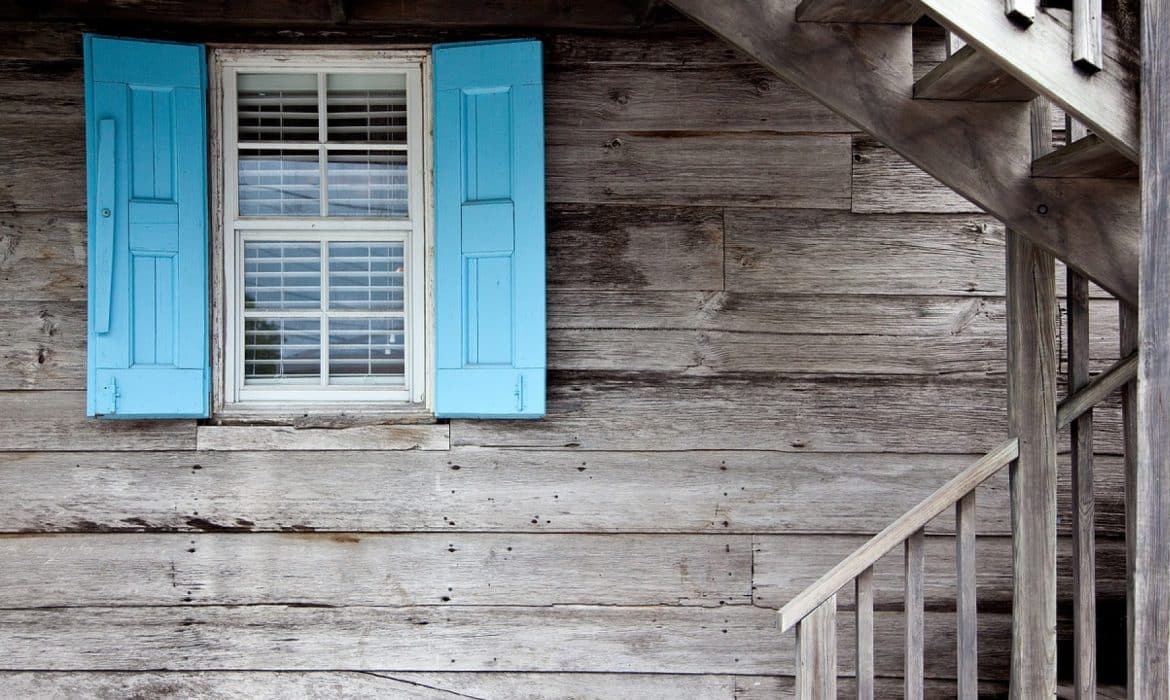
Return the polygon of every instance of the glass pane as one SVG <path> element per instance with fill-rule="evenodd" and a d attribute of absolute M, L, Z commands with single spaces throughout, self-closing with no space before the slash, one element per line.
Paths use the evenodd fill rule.
<path fill-rule="evenodd" d="M 405 217 L 408 213 L 407 189 L 408 185 L 406 153 L 397 153 L 365 151 L 329 151 L 327 168 L 329 209 L 330 216 L 387 217 Z"/>
<path fill-rule="evenodd" d="M 320 309 L 321 277 L 320 245 L 315 242 L 245 241 L 244 246 L 244 309 L 279 310 Z"/>
<path fill-rule="evenodd" d="M 244 322 L 245 329 L 244 352 L 245 384 L 286 383 L 302 383 L 315 384 L 320 382 L 320 319 L 246 318 Z"/>
<path fill-rule="evenodd" d="M 239 153 L 239 215 L 244 216 L 316 216 L 320 214 L 320 175 L 318 155 L 316 151 L 303 151 L 244 149 Z"/>
<path fill-rule="evenodd" d="M 404 320 L 400 318 L 335 318 L 330 318 L 329 337 L 329 380 L 331 384 L 403 384 L 405 373 L 405 339 Z"/>
<path fill-rule="evenodd" d="M 333 310 L 352 310 L 401 312 L 404 308 L 404 243 L 365 243 L 331 242 L 329 246 L 329 308 Z"/>
<path fill-rule="evenodd" d="M 319 129 L 317 79 L 316 74 L 298 74 L 271 73 L 267 74 L 238 74 L 237 81 L 238 137 L 239 142 L 319 142 Z"/>
<path fill-rule="evenodd" d="M 327 76 L 327 123 L 328 141 L 347 143 L 361 142 L 405 144 L 407 140 L 407 118 L 405 76 L 401 74 L 384 74 L 332 74 Z"/>

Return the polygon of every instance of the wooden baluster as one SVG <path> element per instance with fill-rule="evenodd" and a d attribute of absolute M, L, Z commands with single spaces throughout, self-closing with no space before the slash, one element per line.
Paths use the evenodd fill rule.
<path fill-rule="evenodd" d="M 1126 559 L 1127 579 L 1126 601 L 1127 609 L 1127 679 L 1134 678 L 1133 662 L 1135 655 L 1133 647 L 1135 611 L 1132 586 L 1134 581 L 1132 543 L 1136 541 L 1137 533 L 1134 519 L 1129 515 L 1135 512 L 1135 490 L 1137 483 L 1137 382 L 1136 378 L 1121 388 L 1122 428 L 1125 481 L 1124 492 L 1126 518 L 1125 522 L 1127 553 Z M 1119 348 L 1122 358 L 1138 350 L 1138 311 L 1136 307 L 1122 301 L 1118 303 L 1119 321 Z"/>
<path fill-rule="evenodd" d="M 858 700 L 873 700 L 874 694 L 874 603 L 873 568 L 871 567 L 860 574 L 855 581 L 856 599 L 856 664 L 857 696 Z"/>
<path fill-rule="evenodd" d="M 1066 129 L 1066 145 L 1074 142 L 1086 137 L 1089 133 L 1087 127 L 1082 123 L 1066 113 L 1065 117 Z"/>
<path fill-rule="evenodd" d="M 1072 59 L 1076 65 L 1086 71 L 1093 72 L 1101 70 L 1103 66 L 1102 45 L 1102 0 L 1073 0 L 1073 44 Z"/>
<path fill-rule="evenodd" d="M 959 700 L 978 700 L 977 598 L 976 559 L 976 494 L 973 490 L 956 503 L 956 579 L 958 696 Z"/>
<path fill-rule="evenodd" d="M 837 697 L 836 688 L 836 595 L 833 595 L 797 625 L 797 674 L 796 679 L 798 700 L 833 700 Z"/>
<path fill-rule="evenodd" d="M 904 697 L 908 700 L 921 700 L 924 696 L 924 586 L 925 532 L 920 529 L 908 538 L 905 543 L 905 657 L 904 676 L 905 688 Z"/>
<path fill-rule="evenodd" d="M 1070 424 L 1071 438 L 1071 487 L 1073 543 L 1074 684 L 1076 700 L 1092 700 L 1096 698 L 1095 557 L 1094 521 L 1095 513 L 1093 482 L 1093 417 L 1091 408 Z M 1070 269 L 1067 274 L 1067 319 L 1069 392 L 1075 392 L 1089 383 L 1089 283 L 1087 279 Z"/>
<path fill-rule="evenodd" d="M 1035 18 L 1037 0 L 1005 0 L 1005 13 L 1009 19 L 1022 25 L 1027 26 L 1032 24 Z"/>

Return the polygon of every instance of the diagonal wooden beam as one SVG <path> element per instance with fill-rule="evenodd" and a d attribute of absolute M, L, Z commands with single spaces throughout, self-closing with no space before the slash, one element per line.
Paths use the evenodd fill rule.
<path fill-rule="evenodd" d="M 1100 72 L 1091 74 L 1077 67 L 1070 55 L 1072 28 L 1066 16 L 1037 10 L 1029 27 L 1025 29 L 1004 16 L 1001 0 L 920 0 L 928 15 L 948 29 L 961 35 L 967 42 L 1019 80 L 1072 114 L 1135 163 L 1139 161 L 1139 152 L 1137 75 L 1114 55 L 1104 55 Z"/>
<path fill-rule="evenodd" d="M 796 0 L 723 0 L 670 0 L 671 4 L 796 86 L 807 92 L 942 182 L 1121 298 L 1132 302 L 1137 296 L 1139 190 L 1133 181 L 1031 178 L 1031 139 L 1027 103 L 974 103 L 913 100 L 912 37 L 909 27 L 862 24 L 845 26 L 795 21 Z"/>

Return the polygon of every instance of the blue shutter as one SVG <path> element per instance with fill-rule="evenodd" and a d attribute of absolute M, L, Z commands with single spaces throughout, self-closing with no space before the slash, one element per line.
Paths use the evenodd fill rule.
<path fill-rule="evenodd" d="M 545 261 L 544 160 L 541 47 L 537 40 L 438 45 L 434 51 L 435 106 L 436 258 L 436 345 L 435 410 L 439 417 L 530 418 L 545 415 Z"/>
<path fill-rule="evenodd" d="M 88 199 L 89 300 L 87 414 L 116 418 L 207 417 L 209 404 L 207 187 L 206 182 L 206 62 L 202 46 L 124 40 L 85 35 L 85 57 Z"/>

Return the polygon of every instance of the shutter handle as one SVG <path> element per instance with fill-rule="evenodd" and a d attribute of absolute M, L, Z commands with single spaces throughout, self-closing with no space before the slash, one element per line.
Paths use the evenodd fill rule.
<path fill-rule="evenodd" d="M 101 119 L 98 125 L 96 179 L 96 204 L 100 214 L 96 222 L 96 229 L 94 257 L 94 284 L 93 297 L 94 331 L 99 334 L 109 333 L 112 298 L 112 282 L 114 262 L 114 241 L 115 233 L 113 212 L 115 208 L 116 176 L 115 121 L 111 119 Z"/>
<path fill-rule="evenodd" d="M 524 408 L 524 375 L 520 374 L 517 378 L 517 384 L 514 393 L 516 400 L 516 410 L 519 412 L 523 412 Z"/>

